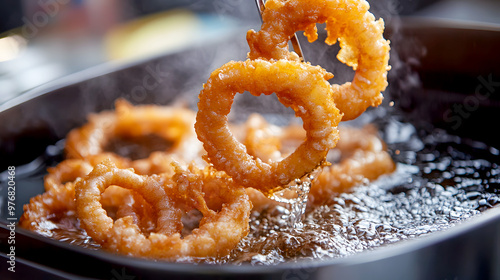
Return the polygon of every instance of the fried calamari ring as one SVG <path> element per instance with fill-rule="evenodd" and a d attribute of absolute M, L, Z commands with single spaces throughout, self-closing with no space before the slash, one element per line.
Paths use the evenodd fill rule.
<path fill-rule="evenodd" d="M 242 62 L 229 62 L 213 72 L 199 95 L 198 111 L 195 127 L 199 140 L 203 143 L 208 156 L 208 160 L 219 170 L 223 170 L 239 184 L 248 187 L 252 187 L 259 190 L 267 195 L 282 188 L 292 180 L 299 178 L 310 172 L 324 161 L 328 151 L 335 146 L 338 139 L 338 133 L 337 126 L 341 118 L 340 113 L 331 99 L 326 97 L 331 95 L 331 86 L 324 78 L 330 75 L 320 67 L 298 62 L 282 60 L 271 62 L 263 60 L 249 60 Z M 266 163 L 249 155 L 243 145 L 235 139 L 228 127 L 227 116 L 231 108 L 235 94 L 246 90 L 255 95 L 275 93 L 282 104 L 293 109 L 297 116 L 302 118 L 303 126 L 306 131 L 306 139 L 291 155 L 279 162 Z"/>
<path fill-rule="evenodd" d="M 51 220 L 57 220 L 63 217 L 69 217 L 75 219 L 76 207 L 75 200 L 74 181 L 79 178 L 85 176 L 92 171 L 94 166 L 103 160 L 114 157 L 108 154 L 100 154 L 102 155 L 90 156 L 86 160 L 76 159 L 68 159 L 63 161 L 56 166 L 48 169 L 49 174 L 45 176 L 45 192 L 31 199 L 29 204 L 24 206 L 24 212 L 20 220 L 20 224 L 22 227 L 36 231 L 45 235 L 51 235 L 50 230 L 57 225 L 51 225 Z M 151 206 L 147 204 L 141 196 L 128 190 L 115 186 L 109 188 L 102 195 L 101 202 L 103 206 L 113 217 L 118 218 L 127 216 L 131 216 L 134 222 L 140 226 L 144 231 L 150 231 L 155 225 L 155 214 L 152 210 Z M 121 167 L 124 162 L 120 162 Z M 74 224 L 78 224 L 75 220 Z"/>
<path fill-rule="evenodd" d="M 295 32 L 303 29 L 310 43 L 317 39 L 317 30 L 316 23 L 325 23 L 328 36 L 325 42 L 330 45 L 339 40 L 341 49 L 337 57 L 341 62 L 350 66 L 356 71 L 353 81 L 340 85 L 333 85 L 333 96 L 336 105 L 343 114 L 343 121 L 354 119 L 362 113 L 370 106 L 377 106 L 381 104 L 383 97 L 381 93 L 387 87 L 387 76 L 389 56 L 389 42 L 383 38 L 384 24 L 382 19 L 376 21 L 374 16 L 368 11 L 369 3 L 363 0 L 267 0 L 262 16 L 263 23 L 260 31 L 256 32 L 252 30 L 248 31 L 247 38 L 250 47 L 249 58 L 254 59 L 260 58 L 271 59 L 286 59 L 297 60 L 297 55 L 288 51 L 288 42 Z"/>
<path fill-rule="evenodd" d="M 128 138 L 132 139 L 154 135 L 164 140 L 161 146 L 168 146 L 164 152 L 177 159 L 185 162 L 189 162 L 195 158 L 198 158 L 201 151 L 201 144 L 196 138 L 193 128 L 195 117 L 195 113 L 189 109 L 148 105 L 133 106 L 124 100 L 116 100 L 116 110 L 113 112 L 103 112 L 91 115 L 87 124 L 81 127 L 74 129 L 67 135 L 66 142 L 65 151 L 68 158 L 78 158 L 82 159 L 92 155 L 97 155 L 103 153 L 114 138 Z M 124 160 L 132 160 L 129 158 L 120 157 Z M 115 157 L 119 157 L 116 153 Z"/>
<path fill-rule="evenodd" d="M 377 135 L 377 130 L 372 126 L 366 126 L 361 129 L 351 128 L 345 127 L 340 130 L 341 137 L 337 147 L 342 154 L 340 162 L 324 168 L 321 174 L 312 183 L 308 204 L 321 205 L 331 198 L 333 194 L 347 191 L 351 187 L 372 181 L 385 174 L 391 173 L 395 170 L 396 166 L 393 160 L 387 151 L 385 144 Z"/>
<path fill-rule="evenodd" d="M 137 175 L 131 169 L 118 169 L 110 161 L 96 166 L 94 170 L 85 178 L 76 182 L 76 199 L 78 216 L 81 220 L 81 225 L 93 239 L 107 249 L 129 255 L 170 260 L 174 260 L 180 257 L 204 257 L 225 255 L 236 246 L 240 239 L 248 233 L 251 204 L 243 188 L 235 185 L 228 177 L 209 169 L 199 170 L 191 166 L 191 170 L 181 170 L 179 166 L 173 177 L 156 175 L 148 176 Z M 111 185 L 117 185 L 140 193 L 146 201 L 152 205 L 157 215 L 157 222 L 155 231 L 146 236 L 132 221 L 132 217 L 125 217 L 113 221 L 98 202 L 102 192 Z M 195 208 L 203 214 L 199 227 L 186 236 L 180 236 L 183 225 L 181 220 L 183 213 Z"/>
<path fill-rule="evenodd" d="M 337 162 L 329 166 L 324 166 L 322 172 L 313 180 L 308 201 L 308 205 L 319 205 L 323 204 L 336 193 L 347 191 L 351 187 L 372 181 L 385 174 L 389 174 L 395 170 L 395 164 L 388 152 L 384 142 L 378 137 L 376 128 L 372 125 L 367 125 L 362 128 L 357 128 L 344 126 L 339 128 L 340 138 L 335 148 L 328 154 L 329 161 Z M 283 128 L 269 124 L 261 115 L 252 115 L 242 127 L 243 143 L 247 146 L 249 153 L 260 158 L 265 161 L 270 160 L 279 160 L 288 155 L 289 151 L 293 150 L 305 137 L 305 131 L 297 125 L 290 125 Z M 277 203 L 263 196 L 256 190 L 249 188 L 247 192 L 254 206 L 255 211 Z"/>

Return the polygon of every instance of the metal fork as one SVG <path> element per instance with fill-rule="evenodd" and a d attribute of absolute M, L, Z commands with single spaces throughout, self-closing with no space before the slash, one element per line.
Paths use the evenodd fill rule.
<path fill-rule="evenodd" d="M 293 49 L 301 59 L 303 61 L 305 61 L 304 58 L 302 50 L 300 44 L 296 35 L 294 34 L 295 35 L 291 37 L 290 41 L 292 45 Z M 265 0 L 255 0 L 261 21 L 262 21 L 262 12 L 263 12 L 265 8 L 264 3 L 265 5 Z"/>

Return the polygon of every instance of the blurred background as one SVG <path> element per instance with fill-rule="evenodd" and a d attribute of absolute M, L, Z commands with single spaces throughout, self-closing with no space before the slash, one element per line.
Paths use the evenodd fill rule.
<path fill-rule="evenodd" d="M 58 79 L 64 76 L 107 63 L 121 64 L 167 54 L 214 37 L 228 34 L 236 29 L 259 29 L 260 23 L 254 0 L 65 0 L 1 0 L 0 5 L 0 104 L 31 89 Z M 385 18 L 387 25 L 400 16 L 417 16 L 469 21 L 481 23 L 500 24 L 500 1 L 490 0 L 471 1 L 467 0 L 370 0 L 371 10 L 376 16 Z M 240 32 L 241 36 L 245 36 L 245 32 Z"/>

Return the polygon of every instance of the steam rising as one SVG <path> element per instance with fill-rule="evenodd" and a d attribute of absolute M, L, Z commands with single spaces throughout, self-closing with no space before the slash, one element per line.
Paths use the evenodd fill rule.
<path fill-rule="evenodd" d="M 57 89 L 55 94 L 43 96 L 45 106 L 26 111 L 20 122 L 26 124 L 34 121 L 60 140 L 72 128 L 82 124 L 90 113 L 112 108 L 116 99 L 122 97 L 133 103 L 180 104 L 196 110 L 199 92 L 212 71 L 231 60 L 245 60 L 249 48 L 246 41 L 246 30 L 253 28 L 259 30 L 260 21 L 254 1 L 241 0 L 235 1 L 223 1 L 190 1 L 188 6 L 196 11 L 211 11 L 222 21 L 231 22 L 227 17 L 239 18 L 239 26 L 235 27 L 229 32 L 223 32 L 207 41 L 172 54 L 167 54 L 128 66 L 102 65 L 77 74 L 60 83 L 72 86 Z M 403 93 L 420 88 L 419 76 L 412 70 L 412 66 L 417 64 L 423 51 L 419 44 L 401 33 L 401 21 L 398 15 L 399 7 L 395 0 L 370 0 L 371 11 L 377 18 L 382 17 L 386 23 L 387 39 L 391 40 L 391 55 L 390 64 L 392 68 L 388 75 L 389 86 L 385 93 L 385 102 L 395 101 L 397 106 L 405 106 L 409 101 Z M 269 97 L 265 96 L 255 97 L 248 94 L 237 94 L 230 118 L 237 121 L 245 120 L 250 113 L 257 112 L 264 114 L 273 124 L 285 124 L 294 119 L 292 110 L 283 106 L 274 95 Z M 313 64 L 320 65 L 335 75 L 331 83 L 341 83 L 351 80 L 353 76 L 353 70 L 339 62 L 336 58 L 338 51 L 338 44 L 329 47 L 324 43 L 325 33 L 319 26 L 319 39 L 311 44 L 298 32 L 305 58 Z M 12 120 L 4 132 L 11 133 L 25 129 L 25 125 L 18 125 Z"/>
<path fill-rule="evenodd" d="M 412 68 L 418 65 L 420 57 L 426 52 L 416 38 L 410 38 L 402 32 L 402 21 L 399 15 L 402 8 L 396 0 L 370 0 L 370 11 L 377 18 L 383 18 L 386 28 L 384 37 L 391 41 L 391 50 L 389 63 L 392 67 L 388 74 L 389 85 L 384 94 L 384 104 L 394 101 L 398 107 L 407 107 L 410 102 L 409 98 L 404 94 L 421 88 L 419 76 Z M 312 43 L 308 42 L 301 32 L 296 33 L 301 44 L 305 60 L 314 65 L 319 65 L 335 75 L 330 81 L 332 83 L 340 84 L 353 80 L 354 72 L 352 68 L 338 61 L 336 57 L 340 49 L 339 44 L 329 46 L 324 43 L 326 36 L 325 25 L 318 25 L 318 40 Z M 264 114 L 269 121 L 275 124 L 287 124 L 293 116 L 293 111 L 283 106 L 275 96 L 269 97 L 254 97 L 246 94 L 236 96 L 231 116 L 234 121 L 241 121 L 245 119 L 253 112 Z"/>
<path fill-rule="evenodd" d="M 109 103 L 117 97 L 115 91 L 133 103 L 154 103 L 163 104 L 179 103 L 196 110 L 199 93 L 211 72 L 231 60 L 245 60 L 249 48 L 246 41 L 246 31 L 252 28 L 258 30 L 260 26 L 260 20 L 254 1 L 234 1 L 225 0 L 221 1 L 187 1 L 188 7 L 195 11 L 210 11 L 223 22 L 230 23 L 231 19 L 239 18 L 241 27 L 213 39 L 214 45 L 210 46 L 204 43 L 194 46 L 193 51 L 182 51 L 173 55 L 154 60 L 140 67 L 139 71 L 125 71 L 119 78 L 120 82 L 116 81 L 114 76 L 104 77 L 85 85 L 85 91 L 101 91 Z M 385 38 L 391 40 L 391 55 L 390 64 L 392 68 L 388 75 L 389 87 L 384 93 L 386 102 L 395 100 L 397 105 L 404 105 L 408 102 L 402 93 L 421 87 L 418 76 L 411 68 L 416 64 L 422 51 L 417 42 L 405 37 L 401 32 L 401 20 L 398 14 L 401 9 L 396 0 L 369 0 L 371 6 L 370 11 L 378 18 L 383 18 L 386 26 Z M 301 31 L 297 33 L 302 44 L 305 59 L 315 65 L 320 65 L 335 75 L 330 83 L 344 83 L 353 79 L 354 70 L 335 59 L 340 45 L 327 46 L 324 42 L 326 35 L 324 26 L 318 26 L 319 37 L 317 41 L 309 44 Z M 240 122 L 246 120 L 251 113 L 257 112 L 265 115 L 268 120 L 275 124 L 287 124 L 293 117 L 293 111 L 283 106 L 274 95 L 255 97 L 248 94 L 238 94 L 235 99 L 231 114 L 229 116 L 232 121 Z M 111 90 L 101 89 L 110 85 L 115 88 Z M 405 53 L 401 57 L 402 49 Z"/>

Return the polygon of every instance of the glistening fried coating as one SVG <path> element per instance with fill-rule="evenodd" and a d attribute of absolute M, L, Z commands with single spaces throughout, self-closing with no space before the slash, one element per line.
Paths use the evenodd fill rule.
<path fill-rule="evenodd" d="M 30 203 L 23 206 L 24 212 L 20 219 L 19 224 L 22 227 L 46 236 L 52 236 L 52 231 L 53 227 L 45 225 L 51 218 L 58 217 L 62 217 L 72 213 L 69 212 L 76 210 L 76 206 L 74 198 L 74 187 L 73 183 L 68 183 L 60 187 L 51 189 L 30 199 Z"/>
<path fill-rule="evenodd" d="M 331 85 L 324 79 L 330 75 L 323 68 L 293 61 L 281 60 L 273 62 L 258 59 L 241 62 L 229 62 L 213 72 L 199 95 L 198 112 L 196 118 L 195 129 L 199 139 L 203 143 L 209 159 L 216 169 L 224 171 L 240 185 L 257 189 L 267 195 L 282 188 L 292 180 L 299 178 L 310 172 L 324 161 L 328 151 L 333 148 L 338 140 L 338 133 L 337 126 L 340 120 L 341 116 L 331 98 Z M 229 130 L 227 116 L 231 108 L 235 94 L 247 90 L 252 94 L 258 96 L 262 94 L 268 95 L 275 93 L 282 104 L 293 109 L 298 117 L 302 118 L 304 128 L 306 132 L 306 139 L 295 151 L 282 161 L 266 163 L 249 155 L 243 145 L 235 139 Z"/>
<path fill-rule="evenodd" d="M 85 178 L 76 182 L 76 194 L 77 212 L 81 221 L 81 225 L 93 239 L 107 249 L 129 255 L 170 260 L 175 260 L 181 257 L 196 257 L 221 256 L 229 253 L 248 232 L 249 213 L 252 206 L 244 189 L 233 184 L 230 179 L 210 169 L 199 170 L 192 165 L 189 170 L 183 170 L 178 167 L 174 176 L 139 176 L 129 169 L 118 169 L 109 161 L 99 165 Z M 147 236 L 133 222 L 130 216 L 113 221 L 106 213 L 99 202 L 100 196 L 110 185 L 117 185 L 140 193 L 147 202 L 152 205 L 157 215 L 156 230 Z M 183 225 L 181 220 L 183 213 L 197 208 L 203 215 L 199 227 L 190 234 L 181 238 L 181 232 Z"/>
<path fill-rule="evenodd" d="M 337 193 L 348 191 L 351 187 L 372 181 L 385 174 L 395 171 L 395 164 L 388 152 L 386 147 L 382 140 L 378 137 L 376 128 L 370 124 L 362 128 L 356 128 L 343 126 L 339 127 L 340 137 L 336 147 L 328 153 L 334 163 L 329 166 L 324 166 L 322 171 L 312 183 L 308 199 L 308 205 L 321 205 L 327 202 L 331 197 Z M 243 142 L 248 147 L 251 154 L 260 158 L 264 161 L 273 160 L 279 160 L 287 156 L 289 152 L 305 138 L 305 131 L 297 125 L 290 125 L 286 127 L 278 127 L 267 123 L 261 115 L 252 115 L 246 123 L 242 132 Z M 251 188 L 246 191 L 254 205 L 254 209 L 258 210 L 276 203 Z"/>
<path fill-rule="evenodd" d="M 381 93 L 387 87 L 387 76 L 389 56 L 389 42 L 383 38 L 384 24 L 382 18 L 376 21 L 374 16 L 368 11 L 369 3 L 363 0 L 267 0 L 262 16 L 263 22 L 260 32 L 248 31 L 247 38 L 250 47 L 249 58 L 254 59 L 262 58 L 267 59 L 283 59 L 298 60 L 297 54 L 288 52 L 288 42 L 295 32 L 303 30 L 309 41 L 313 43 L 317 38 L 317 30 L 316 23 L 325 23 L 328 36 L 325 42 L 330 45 L 335 44 L 338 38 L 341 49 L 337 57 L 342 62 L 350 66 L 356 71 L 353 81 L 340 85 L 332 85 L 335 104 L 344 115 L 342 120 L 350 120 L 355 118 L 365 111 L 369 106 L 377 106 L 381 104 L 383 97 Z"/>
<path fill-rule="evenodd" d="M 92 156 L 88 160 L 74 159 L 69 159 L 62 162 L 55 167 L 49 168 L 49 173 L 45 178 L 45 184 L 46 192 L 31 199 L 29 204 L 24 206 L 24 212 L 19 222 L 22 227 L 50 236 L 51 234 L 50 230 L 62 219 L 70 219 L 74 225 L 78 224 L 75 214 L 76 210 L 74 181 L 79 178 L 87 175 L 99 161 L 97 160 L 107 158 L 105 154 Z M 155 226 L 155 214 L 150 206 L 138 195 L 128 190 L 114 186 L 102 194 L 101 203 L 106 210 L 116 218 L 127 216 L 131 216 L 134 222 L 146 231 Z"/>
<path fill-rule="evenodd" d="M 340 130 L 341 140 L 336 148 L 343 153 L 339 163 L 325 167 L 317 179 L 312 181 L 312 184 L 308 204 L 320 205 L 323 204 L 331 198 L 333 194 L 346 191 L 351 187 L 372 181 L 376 179 L 382 175 L 391 173 L 395 170 L 396 166 L 388 152 L 383 141 L 377 135 L 376 129 L 372 126 L 366 126 L 360 129 L 346 127 Z"/>

